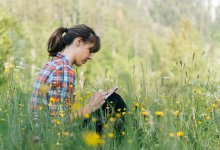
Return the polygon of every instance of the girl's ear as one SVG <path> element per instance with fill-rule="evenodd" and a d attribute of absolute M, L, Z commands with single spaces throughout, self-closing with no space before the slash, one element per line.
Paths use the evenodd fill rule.
<path fill-rule="evenodd" d="M 77 39 L 76 37 L 76 47 L 77 47 L 81 46 L 79 45 L 82 44 L 82 38 L 78 37 Z"/>

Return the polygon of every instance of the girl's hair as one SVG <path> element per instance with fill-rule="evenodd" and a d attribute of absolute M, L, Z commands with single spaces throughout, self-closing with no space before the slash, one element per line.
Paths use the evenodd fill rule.
<path fill-rule="evenodd" d="M 78 24 L 73 27 L 69 28 L 60 27 L 55 30 L 50 37 L 48 41 L 48 48 L 49 56 L 56 56 L 58 52 L 61 52 L 66 46 L 71 44 L 74 40 L 74 39 L 78 37 L 82 38 L 83 42 L 90 43 L 94 43 L 93 49 L 92 47 L 90 50 L 93 54 L 94 53 L 98 52 L 100 48 L 100 39 L 93 30 L 89 27 L 83 24 Z"/>

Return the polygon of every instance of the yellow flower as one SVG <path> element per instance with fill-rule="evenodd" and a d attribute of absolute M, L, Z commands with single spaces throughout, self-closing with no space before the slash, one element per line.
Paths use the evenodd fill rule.
<path fill-rule="evenodd" d="M 115 118 L 114 117 L 110 117 L 109 121 L 110 119 L 110 122 L 114 122 L 115 120 Z"/>
<path fill-rule="evenodd" d="M 146 117 L 150 114 L 146 111 L 142 111 L 141 114 L 143 117 Z"/>
<path fill-rule="evenodd" d="M 52 96 L 50 99 L 50 102 L 55 102 L 55 100 Z"/>
<path fill-rule="evenodd" d="M 38 110 L 42 110 L 42 106 L 40 106 L 39 105 Z"/>
<path fill-rule="evenodd" d="M 52 120 L 51 121 L 51 122 L 59 125 L 61 122 L 59 120 L 55 119 L 54 119 Z"/>
<path fill-rule="evenodd" d="M 7 65 L 5 65 L 5 68 L 4 73 L 8 73 L 12 71 L 14 67 L 12 64 L 7 63 Z"/>
<path fill-rule="evenodd" d="M 61 123 L 58 119 L 56 123 L 57 124 L 59 125 Z"/>
<path fill-rule="evenodd" d="M 116 118 L 120 118 L 121 116 L 121 114 L 120 113 L 116 113 L 115 116 Z"/>
<path fill-rule="evenodd" d="M 92 116 L 92 121 L 95 122 L 97 121 L 97 119 L 93 117 Z"/>
<path fill-rule="evenodd" d="M 209 115 L 205 115 L 205 119 L 208 120 L 210 119 L 210 116 Z"/>
<path fill-rule="evenodd" d="M 179 137 L 183 137 L 184 136 L 184 132 L 180 131 L 176 133 L 176 136 Z"/>
<path fill-rule="evenodd" d="M 197 90 L 197 91 L 200 95 L 202 92 L 201 90 Z"/>
<path fill-rule="evenodd" d="M 179 117 L 181 113 L 179 112 L 181 111 L 175 111 L 174 114 L 176 117 Z"/>
<path fill-rule="evenodd" d="M 63 117 L 66 115 L 64 113 L 60 113 L 60 117 L 64 118 Z"/>
<path fill-rule="evenodd" d="M 125 134 L 125 132 L 123 130 L 121 134 L 124 136 Z"/>
<path fill-rule="evenodd" d="M 55 103 L 59 102 L 59 100 L 60 99 L 51 97 L 50 100 L 50 102 Z"/>
<path fill-rule="evenodd" d="M 103 144 L 104 142 L 103 138 L 102 140 L 100 136 L 100 135 L 94 132 L 90 131 L 88 132 L 83 133 L 83 139 L 84 141 L 87 145 L 95 147 L 99 145 L 99 144 Z"/>
<path fill-rule="evenodd" d="M 140 106 L 138 102 L 137 102 L 134 104 L 136 108 Z"/>
<path fill-rule="evenodd" d="M 155 114 L 157 117 L 163 117 L 164 116 L 164 112 L 158 111 L 156 111 Z"/>
<path fill-rule="evenodd" d="M 114 133 L 108 133 L 108 137 L 110 138 L 114 138 Z"/>
<path fill-rule="evenodd" d="M 116 110 L 119 112 L 122 110 L 120 108 Z"/>
<path fill-rule="evenodd" d="M 53 103 L 51 102 L 49 102 L 49 106 L 53 106 Z"/>
<path fill-rule="evenodd" d="M 201 90 L 197 89 L 193 89 L 193 92 L 196 93 L 201 94 L 203 92 Z"/>
<path fill-rule="evenodd" d="M 200 121 L 198 121 L 198 124 L 201 125 L 203 123 Z"/>
<path fill-rule="evenodd" d="M 90 118 L 90 114 L 88 113 L 86 114 L 84 114 L 84 118 L 86 118 L 86 119 Z"/>
<path fill-rule="evenodd" d="M 212 105 L 213 108 L 216 108 L 217 106 L 216 102 L 215 104 L 214 102 Z"/>
<path fill-rule="evenodd" d="M 74 111 L 80 110 L 81 108 L 81 104 L 78 102 L 76 102 L 73 104 L 71 109 Z"/>
<path fill-rule="evenodd" d="M 125 116 L 126 114 L 126 112 L 121 112 L 123 113 L 121 114 Z"/>

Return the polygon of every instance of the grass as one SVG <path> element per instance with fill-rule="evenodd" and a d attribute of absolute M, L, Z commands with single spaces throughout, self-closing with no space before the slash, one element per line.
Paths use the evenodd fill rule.
<path fill-rule="evenodd" d="M 31 92 L 29 82 L 24 80 L 20 81 L 15 77 L 23 72 L 13 72 L 13 69 L 1 76 L 0 107 L 0 149 L 78 149 L 124 149 L 128 150 L 141 149 L 206 149 L 220 149 L 220 144 L 219 140 L 220 132 L 220 100 L 218 96 L 218 84 L 210 79 L 208 81 L 205 75 L 203 79 L 197 78 L 197 74 L 193 77 L 186 76 L 182 68 L 176 70 L 176 74 L 175 78 L 164 78 L 163 81 L 158 79 L 142 82 L 145 89 L 135 98 L 131 92 L 132 88 L 128 87 L 129 91 L 123 90 L 121 94 L 128 105 L 129 109 L 126 115 L 126 131 L 120 134 L 121 138 L 117 138 L 114 132 L 113 127 L 114 121 L 110 121 L 106 124 L 104 133 L 102 137 L 97 136 L 93 126 L 90 128 L 82 128 L 83 118 L 77 118 L 64 124 L 60 124 L 48 122 L 44 117 L 40 118 L 40 125 L 38 129 L 35 128 L 31 120 L 31 114 L 29 108 L 29 104 Z M 88 99 L 91 92 L 83 92 L 79 97 L 81 103 Z M 131 83 L 134 88 L 138 84 Z M 125 85 L 129 83 L 121 83 L 121 85 Z M 89 90 L 90 86 L 84 88 Z M 42 112 L 44 115 L 44 108 Z"/>

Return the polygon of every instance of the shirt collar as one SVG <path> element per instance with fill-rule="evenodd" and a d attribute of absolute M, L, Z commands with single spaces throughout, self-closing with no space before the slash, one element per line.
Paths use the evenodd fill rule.
<path fill-rule="evenodd" d="M 63 55 L 63 53 L 59 52 L 58 52 L 56 56 L 57 57 L 63 60 L 64 60 L 64 62 L 70 66 L 72 69 L 72 65 L 67 57 L 68 56 Z"/>

